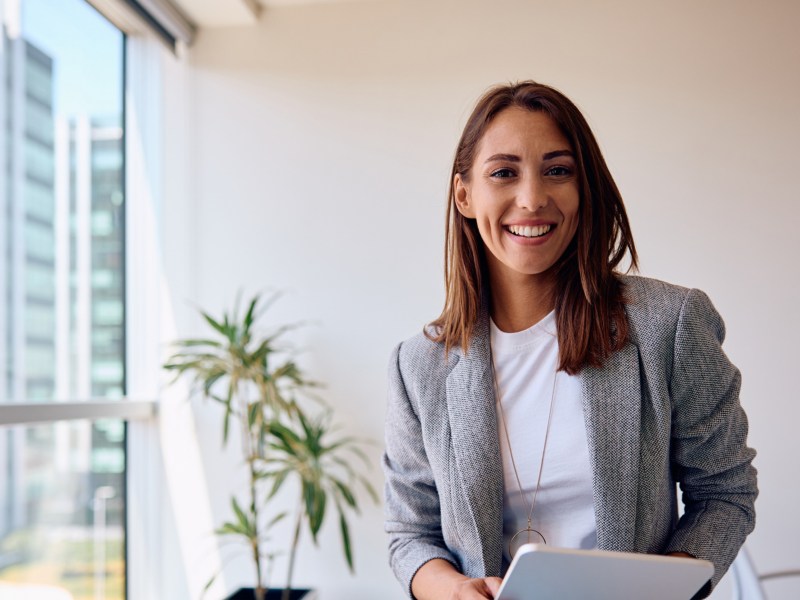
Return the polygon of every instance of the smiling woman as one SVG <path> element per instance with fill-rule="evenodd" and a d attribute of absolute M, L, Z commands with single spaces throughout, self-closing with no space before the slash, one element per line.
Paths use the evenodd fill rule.
<path fill-rule="evenodd" d="M 637 256 L 623 202 L 588 125 L 574 104 L 558 91 L 533 81 L 493 88 L 477 103 L 459 142 L 452 171 L 446 231 L 446 301 L 442 315 L 417 336 L 399 345 L 391 359 L 384 462 L 386 478 L 386 521 L 393 570 L 410 595 L 420 600 L 492 598 L 519 545 L 529 541 L 564 547 L 689 556 L 713 561 L 716 573 L 697 597 L 707 595 L 725 572 L 754 525 L 755 471 L 750 464 L 755 453 L 746 445 L 747 421 L 739 403 L 740 375 L 721 350 L 725 325 L 705 294 L 654 280 L 620 274 L 616 269 L 626 255 L 634 268 Z M 684 515 L 678 520 L 676 481 L 683 491 Z"/>
<path fill-rule="evenodd" d="M 499 290 L 506 284 L 519 288 L 535 281 L 534 276 L 546 274 L 564 253 L 575 235 L 578 223 L 579 185 L 571 146 L 552 119 L 545 113 L 514 107 L 500 113 L 487 128 L 478 147 L 473 170 L 456 174 L 454 184 L 457 209 L 465 218 L 474 219 L 486 250 L 491 288 Z M 533 322 L 511 323 L 512 315 L 501 302 L 493 318 L 503 330 L 523 330 Z M 543 315 L 528 315 L 538 321 Z"/>
<path fill-rule="evenodd" d="M 534 324 L 558 303 L 560 367 L 573 375 L 584 365 L 597 366 L 626 340 L 628 323 L 624 315 L 621 284 L 613 272 L 627 253 L 632 267 L 637 266 L 637 255 L 623 201 L 587 122 L 575 105 L 554 89 L 536 84 L 523 85 L 498 89 L 480 99 L 462 134 L 452 169 L 447 219 L 446 283 L 447 297 L 444 313 L 434 322 L 434 340 L 444 342 L 446 351 L 457 345 L 467 349 L 483 296 L 490 289 L 507 297 L 494 305 L 499 321 L 510 318 L 504 302 L 522 301 L 525 305 L 514 313 L 525 322 L 515 324 L 520 328 Z M 509 268 L 493 251 L 485 252 L 486 247 L 504 236 L 487 237 L 486 220 L 470 216 L 468 205 L 472 189 L 480 196 L 494 189 L 493 197 L 513 198 L 517 205 L 512 215 L 506 214 L 500 228 L 527 225 L 555 225 L 553 233 L 542 238 L 538 249 L 516 252 L 539 271 L 526 273 L 531 277 L 517 278 L 509 295 L 501 289 L 513 280 L 496 276 Z M 539 302 L 536 298 L 542 294 L 554 297 Z M 618 335 L 611 336 L 612 323 Z"/>

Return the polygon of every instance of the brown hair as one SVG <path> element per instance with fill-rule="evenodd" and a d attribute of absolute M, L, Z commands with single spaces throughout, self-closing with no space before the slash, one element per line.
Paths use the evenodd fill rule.
<path fill-rule="evenodd" d="M 475 220 L 464 217 L 456 208 L 454 182 L 457 174 L 467 181 L 482 137 L 492 120 L 506 108 L 517 107 L 545 113 L 554 121 L 571 144 L 576 161 L 580 198 L 578 229 L 575 236 L 555 266 L 555 307 L 559 348 L 559 369 L 575 375 L 584 366 L 600 366 L 611 353 L 622 348 L 629 338 L 623 284 L 614 271 L 627 252 L 631 256 L 629 269 L 637 267 L 638 261 L 630 227 L 621 196 L 586 120 L 574 104 L 554 88 L 530 80 L 515 84 L 495 86 L 480 99 L 468 120 L 458 144 L 451 174 L 446 218 L 445 267 L 446 300 L 443 312 L 426 334 L 432 340 L 445 343 L 446 352 L 458 345 L 466 352 L 482 307 L 488 304 L 488 275 L 483 245 Z"/>

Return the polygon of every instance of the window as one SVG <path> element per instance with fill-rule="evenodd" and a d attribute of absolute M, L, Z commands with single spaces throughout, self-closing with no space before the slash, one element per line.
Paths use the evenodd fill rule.
<path fill-rule="evenodd" d="M 0 15 L 0 210 L 0 431 L 0 598 L 13 597 L 123 600 L 126 596 L 126 479 L 128 419 L 147 414 L 126 399 L 124 231 L 125 141 L 123 99 L 125 36 L 83 0 L 6 0 Z"/>
<path fill-rule="evenodd" d="M 3 526 L 0 571 L 0 597 L 37 598 L 31 592 L 38 592 L 40 598 L 94 598 L 121 599 L 125 597 L 124 528 L 125 491 L 122 476 L 124 469 L 124 423 L 116 421 L 68 421 L 30 427 L 5 428 L 0 438 L 4 443 L 5 464 L 2 473 L 6 484 L 0 521 Z M 65 590 L 69 595 L 47 595 L 47 589 Z"/>

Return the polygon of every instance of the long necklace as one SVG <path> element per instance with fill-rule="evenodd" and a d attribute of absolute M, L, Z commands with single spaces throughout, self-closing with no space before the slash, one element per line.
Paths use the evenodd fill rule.
<path fill-rule="evenodd" d="M 547 543 L 543 534 L 532 527 L 532 516 L 540 486 L 545 456 L 552 418 L 558 371 L 554 375 L 546 428 L 536 485 L 528 510 L 526 527 L 516 532 L 509 542 L 509 555 L 512 559 L 515 554 L 512 550 L 514 542 L 519 536 L 526 534 L 527 543 L 532 543 L 534 535 L 539 537 L 543 543 Z M 496 400 L 500 414 L 506 442 L 511 460 L 513 469 L 521 496 L 525 502 L 527 508 L 528 502 L 524 492 L 516 465 L 509 437 L 508 430 L 500 397 L 497 379 L 497 371 L 494 360 L 494 356 L 492 356 L 493 381 Z"/>

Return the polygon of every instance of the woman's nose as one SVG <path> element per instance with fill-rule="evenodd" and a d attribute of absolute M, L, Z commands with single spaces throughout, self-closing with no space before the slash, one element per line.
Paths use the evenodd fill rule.
<path fill-rule="evenodd" d="M 521 182 L 517 197 L 517 202 L 519 207 L 535 212 L 546 207 L 549 201 L 549 197 L 546 187 L 538 178 L 529 178 L 528 180 Z"/>

